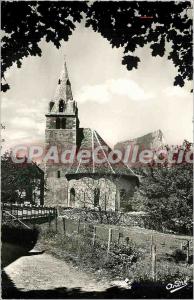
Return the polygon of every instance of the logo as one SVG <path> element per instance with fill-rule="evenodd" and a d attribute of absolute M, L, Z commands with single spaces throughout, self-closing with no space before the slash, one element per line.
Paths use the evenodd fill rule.
<path fill-rule="evenodd" d="M 183 288 L 188 285 L 188 284 L 186 280 L 182 281 L 180 280 L 178 280 L 173 283 L 175 284 L 169 283 L 166 285 L 166 289 L 170 291 L 170 293 L 173 293 Z"/>

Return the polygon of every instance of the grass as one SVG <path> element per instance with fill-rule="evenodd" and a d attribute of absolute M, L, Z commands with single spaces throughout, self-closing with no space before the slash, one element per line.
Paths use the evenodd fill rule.
<path fill-rule="evenodd" d="M 86 231 L 87 237 L 83 237 L 83 228 L 81 223 L 80 226 L 80 234 L 76 233 L 75 223 L 72 227 L 73 231 L 71 234 L 61 236 L 51 232 L 44 233 L 40 241 L 40 243 L 52 253 L 59 258 L 74 261 L 72 262 L 83 269 L 95 272 L 96 276 L 100 279 L 103 277 L 112 280 L 124 280 L 126 277 L 135 282 L 151 281 L 150 241 L 148 242 L 144 235 L 142 235 L 142 239 L 140 240 L 142 247 L 132 240 L 129 241 L 129 245 L 121 245 L 119 246 L 112 242 L 111 251 L 107 258 L 107 234 L 104 226 L 103 228 L 104 242 L 102 237 L 96 240 L 95 248 L 92 246 L 91 239 L 91 229 L 88 227 Z M 168 256 L 164 249 L 173 249 L 177 245 L 167 240 L 163 246 L 161 241 L 161 248 L 158 246 L 158 253 L 162 249 L 162 251 L 157 254 L 157 258 L 156 262 L 157 270 L 156 276 L 157 280 L 160 284 L 166 284 L 169 282 L 173 282 L 176 280 L 192 280 L 192 267 L 184 262 L 177 262 L 170 253 Z M 69 229 L 66 222 L 66 231 L 71 230 Z"/>
<path fill-rule="evenodd" d="M 150 252 L 151 244 L 151 239 L 153 239 L 153 243 L 156 244 L 157 257 L 160 262 L 160 260 L 168 262 L 172 255 L 174 251 L 181 248 L 181 243 L 186 243 L 187 240 L 192 241 L 192 236 L 185 236 L 169 234 L 165 234 L 152 230 L 144 229 L 136 227 L 128 227 L 113 225 L 97 224 L 96 227 L 96 238 L 99 243 L 107 243 L 108 237 L 108 232 L 109 228 L 113 228 L 113 237 L 112 235 L 113 242 L 117 243 L 120 232 L 122 234 L 121 243 L 126 244 L 126 238 L 135 243 L 137 247 L 141 249 L 149 256 Z M 65 221 L 65 226 L 67 234 L 72 234 L 73 232 L 77 233 L 78 227 L 78 221 L 67 219 Z M 85 230 L 88 237 L 92 238 L 93 232 L 93 225 L 85 223 Z M 83 233 L 84 223 L 80 223 L 79 228 L 80 232 Z M 193 249 L 193 244 L 190 242 L 190 255 Z"/>

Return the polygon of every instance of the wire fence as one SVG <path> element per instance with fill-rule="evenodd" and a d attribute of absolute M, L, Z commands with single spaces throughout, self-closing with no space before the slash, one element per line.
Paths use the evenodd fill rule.
<path fill-rule="evenodd" d="M 150 230 L 146 230 L 139 228 L 116 226 L 102 224 L 96 225 L 86 223 L 79 220 L 75 220 L 63 218 L 63 224 L 64 234 L 75 242 L 79 253 L 80 242 L 82 244 L 82 238 L 86 238 L 91 246 L 95 247 L 96 243 L 97 244 L 105 245 L 107 256 L 112 255 L 112 250 L 114 247 L 114 245 L 121 246 L 130 247 L 133 242 L 139 250 L 141 248 L 146 256 L 149 257 L 151 268 L 151 272 L 153 280 L 155 280 L 156 274 L 156 261 L 162 259 L 169 257 L 174 251 L 178 249 L 184 252 L 186 256 L 186 263 L 188 263 L 189 259 L 192 254 L 193 246 L 193 241 L 192 237 L 188 236 L 182 236 L 166 234 L 161 233 Z"/>

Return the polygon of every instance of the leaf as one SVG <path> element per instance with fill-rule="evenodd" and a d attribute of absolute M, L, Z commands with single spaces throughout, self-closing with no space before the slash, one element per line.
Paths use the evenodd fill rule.
<path fill-rule="evenodd" d="M 10 89 L 10 88 L 9 84 L 5 83 L 7 84 L 1 84 L 1 91 L 5 92 Z"/>
<path fill-rule="evenodd" d="M 131 69 L 136 68 L 137 70 L 138 62 L 140 62 L 140 59 L 136 56 L 127 55 L 123 57 L 122 64 L 126 64 L 127 65 L 127 69 L 129 70 L 133 70 Z"/>

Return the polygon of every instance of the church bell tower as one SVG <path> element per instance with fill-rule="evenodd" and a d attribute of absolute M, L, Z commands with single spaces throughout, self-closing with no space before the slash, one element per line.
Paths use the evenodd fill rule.
<path fill-rule="evenodd" d="M 66 63 L 66 60 L 64 62 L 61 74 L 59 78 L 55 95 L 49 103 L 48 113 L 46 115 L 46 125 L 45 138 L 46 148 L 54 145 L 58 147 L 62 152 L 66 149 L 71 149 L 72 147 L 77 145 L 77 134 L 79 126 L 78 110 L 76 101 L 73 99 L 70 80 L 69 79 Z"/>

